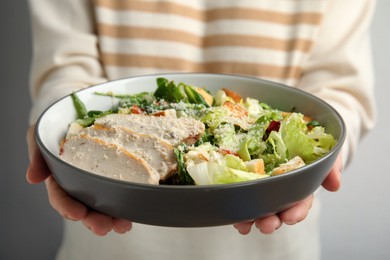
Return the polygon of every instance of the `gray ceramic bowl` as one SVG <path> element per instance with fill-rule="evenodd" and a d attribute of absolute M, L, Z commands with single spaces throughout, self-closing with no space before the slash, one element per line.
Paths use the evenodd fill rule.
<path fill-rule="evenodd" d="M 153 225 L 176 227 L 200 227 L 224 225 L 245 221 L 279 212 L 291 206 L 298 201 L 303 199 L 319 188 L 335 161 L 339 153 L 346 135 L 344 124 L 339 114 L 328 104 L 312 95 L 294 88 L 271 82 L 253 78 L 229 75 L 205 74 L 164 74 L 127 78 L 105 83 L 82 90 L 77 93 L 88 109 L 105 110 L 111 108 L 113 99 L 94 95 L 94 91 L 121 93 L 138 93 L 142 91 L 154 91 L 156 87 L 156 77 L 163 76 L 178 83 L 180 81 L 201 87 L 206 86 L 212 93 L 223 87 L 240 93 L 244 97 L 251 97 L 259 99 L 279 109 L 288 111 L 294 109 L 317 119 L 339 142 L 327 155 L 311 164 L 285 174 L 264 179 L 226 185 L 196 186 L 165 186 L 130 183 L 99 176 L 76 168 L 59 159 L 59 143 L 66 133 L 68 125 L 76 116 L 70 96 L 57 101 L 44 112 L 38 121 L 36 135 L 37 142 L 55 178 L 67 193 L 95 210 L 117 217 L 129 219 L 135 222 Z"/>

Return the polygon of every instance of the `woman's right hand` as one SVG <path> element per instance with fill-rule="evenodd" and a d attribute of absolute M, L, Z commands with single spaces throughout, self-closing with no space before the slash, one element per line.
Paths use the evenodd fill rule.
<path fill-rule="evenodd" d="M 27 140 L 30 163 L 26 175 L 27 181 L 31 184 L 37 184 L 43 182 L 45 182 L 48 193 L 49 202 L 54 209 L 62 216 L 67 219 L 75 221 L 82 221 L 85 226 L 97 235 L 103 236 L 112 230 L 120 234 L 126 233 L 126 232 L 131 230 L 132 224 L 129 220 L 114 218 L 92 210 L 85 205 L 72 198 L 61 188 L 52 175 L 42 155 L 39 150 L 35 140 L 35 124 L 28 129 L 27 136 Z"/>

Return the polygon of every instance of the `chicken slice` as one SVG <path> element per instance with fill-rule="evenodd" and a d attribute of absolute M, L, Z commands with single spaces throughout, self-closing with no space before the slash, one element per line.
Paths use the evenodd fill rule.
<path fill-rule="evenodd" d="M 153 116 L 134 114 L 111 114 L 97 118 L 94 125 L 102 125 L 107 127 L 120 126 L 124 127 L 134 132 L 156 136 L 169 142 L 171 145 L 176 146 L 181 143 L 190 144 L 194 144 L 202 135 L 204 133 L 205 127 L 203 123 L 195 119 L 187 117 L 179 118 L 159 116 Z"/>
<path fill-rule="evenodd" d="M 74 166 L 95 174 L 126 181 L 132 182 L 152 184 L 159 184 L 159 174 L 141 158 L 129 152 L 125 149 L 117 145 L 108 143 L 102 140 L 84 135 L 80 135 L 78 136 L 74 136 L 64 141 L 61 151 L 60 158 Z"/>
<path fill-rule="evenodd" d="M 164 140 L 157 137 L 145 134 L 136 133 L 122 127 L 114 127 L 108 128 L 97 125 L 83 129 L 80 134 L 84 134 L 122 147 L 131 153 L 132 153 L 143 159 L 153 168 L 159 173 L 160 179 L 165 179 L 177 170 L 177 160 L 174 151 L 174 147 Z"/>

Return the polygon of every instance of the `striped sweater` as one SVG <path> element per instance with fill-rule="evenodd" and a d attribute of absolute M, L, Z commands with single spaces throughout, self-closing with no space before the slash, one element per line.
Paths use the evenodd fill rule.
<path fill-rule="evenodd" d="M 332 1 L 312 0 L 264 0 L 260 1 L 246 0 L 217 0 L 211 1 L 153 0 L 141 1 L 119 0 L 41 0 L 30 2 L 33 26 L 34 52 L 31 75 L 31 90 L 34 103 L 31 119 L 33 123 L 43 109 L 56 99 L 75 90 L 108 80 L 136 75 L 169 72 L 206 72 L 248 75 L 279 82 L 306 90 L 322 98 L 339 110 L 346 120 L 349 128 L 348 143 L 352 151 L 361 137 L 372 126 L 374 115 L 372 84 L 368 36 L 367 32 L 373 7 L 373 1 L 357 0 L 351 9 L 347 0 Z"/>
<path fill-rule="evenodd" d="M 193 71 L 242 74 L 261 77 L 290 83 L 294 83 L 301 75 L 301 64 L 306 58 L 313 44 L 313 39 L 318 31 L 323 5 L 314 5 L 303 8 L 301 4 L 290 3 L 276 7 L 270 8 L 271 2 L 267 1 L 260 5 L 257 1 L 248 1 L 238 4 L 233 1 L 195 1 L 185 5 L 172 1 L 151 2 L 147 1 L 117 1 L 101 0 L 96 2 L 97 30 L 99 37 L 102 63 L 106 65 L 107 74 L 114 77 L 120 77 L 129 73 L 134 74 L 142 74 L 171 71 Z M 291 8 L 295 9 L 295 13 L 285 12 Z"/>

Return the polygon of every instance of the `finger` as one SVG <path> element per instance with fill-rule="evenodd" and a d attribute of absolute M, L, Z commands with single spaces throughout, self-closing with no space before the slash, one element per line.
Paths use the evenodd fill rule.
<path fill-rule="evenodd" d="M 45 180 L 51 173 L 42 155 L 41 154 L 35 141 L 35 127 L 33 126 L 31 127 L 30 127 L 27 133 L 28 152 L 29 154 L 30 164 L 27 170 L 26 174 L 26 178 L 28 182 L 32 184 L 39 183 Z"/>
<path fill-rule="evenodd" d="M 335 192 L 339 190 L 341 186 L 341 172 L 336 169 L 332 169 L 324 181 L 323 180 L 322 186 L 327 190 L 333 192 Z"/>
<path fill-rule="evenodd" d="M 86 206 L 70 197 L 58 184 L 52 176 L 50 176 L 45 181 L 48 193 L 49 201 L 53 208 L 61 215 L 65 218 L 72 220 L 80 220 L 84 218 L 87 214 L 88 210 Z"/>
<path fill-rule="evenodd" d="M 123 234 L 131 230 L 132 226 L 132 222 L 128 220 L 124 219 L 113 218 L 113 229 L 116 233 Z"/>
<path fill-rule="evenodd" d="M 281 227 L 283 223 L 280 218 L 276 215 L 271 215 L 273 216 L 263 217 L 265 218 L 258 219 L 255 221 L 255 225 L 262 233 L 266 234 L 270 234 L 274 232 L 276 230 Z"/>
<path fill-rule="evenodd" d="M 35 125 L 31 125 L 33 126 L 30 126 L 28 130 L 27 129 L 26 139 L 28 146 L 29 157 L 30 161 L 32 160 L 32 156 L 33 152 L 37 149 L 37 146 L 35 140 Z"/>
<path fill-rule="evenodd" d="M 26 172 L 26 180 L 31 184 L 35 184 L 43 182 L 47 177 L 51 175 L 51 172 L 43 158 L 39 153 L 35 153 L 33 156 L 34 159 L 32 159 L 28 168 Z"/>
<path fill-rule="evenodd" d="M 342 158 L 343 157 L 339 156 L 336 161 L 334 165 L 328 175 L 325 179 L 322 184 L 323 187 L 329 191 L 330 191 L 334 192 L 339 190 L 341 186 L 341 174 L 343 166 Z"/>
<path fill-rule="evenodd" d="M 250 222 L 245 222 L 232 225 L 237 229 L 240 234 L 245 235 L 249 234 L 249 233 L 251 230 L 251 228 L 254 223 L 254 221 L 248 221 Z"/>
<path fill-rule="evenodd" d="M 278 214 L 282 222 L 286 224 L 291 225 L 298 223 L 305 219 L 308 214 L 310 209 L 312 206 L 314 196 L 312 195 L 307 198 L 299 202 L 292 207 Z"/>
<path fill-rule="evenodd" d="M 95 211 L 89 211 L 87 215 L 87 216 L 82 219 L 83 224 L 95 234 L 100 236 L 104 236 L 105 235 L 113 229 L 113 218 Z"/>

